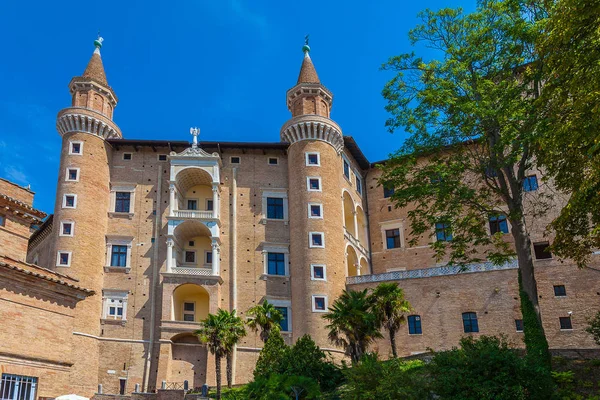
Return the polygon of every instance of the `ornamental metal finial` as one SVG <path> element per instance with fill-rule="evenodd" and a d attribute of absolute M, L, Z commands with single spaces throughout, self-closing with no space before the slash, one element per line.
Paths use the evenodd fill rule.
<path fill-rule="evenodd" d="M 306 53 L 310 52 L 309 39 L 309 35 L 308 33 L 305 37 L 305 42 L 302 48 L 303 51 L 306 55 Z"/>
<path fill-rule="evenodd" d="M 200 133 L 200 129 L 196 127 L 192 127 L 191 129 L 190 127 L 190 133 L 193 137 L 192 147 L 195 148 L 197 148 L 198 144 L 197 138 Z"/>
<path fill-rule="evenodd" d="M 100 35 L 100 31 L 98 31 L 97 38 L 94 42 L 94 47 L 95 45 L 96 49 L 100 49 L 104 40 Z"/>

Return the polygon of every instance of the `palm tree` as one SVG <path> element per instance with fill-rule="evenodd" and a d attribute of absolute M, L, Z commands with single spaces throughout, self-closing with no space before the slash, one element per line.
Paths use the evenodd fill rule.
<path fill-rule="evenodd" d="M 329 308 L 329 312 L 323 316 L 329 323 L 326 327 L 329 331 L 328 337 L 334 343 L 339 346 L 343 346 L 350 356 L 353 363 L 358 362 L 367 349 L 369 344 L 376 339 L 382 337 L 377 324 L 377 317 L 371 312 L 370 299 L 366 289 L 362 291 L 351 291 L 344 290 L 340 296 Z"/>
<path fill-rule="evenodd" d="M 404 293 L 397 283 L 390 282 L 379 284 L 372 292 L 370 296 L 370 302 L 374 315 L 376 316 L 379 328 L 383 327 L 387 330 L 389 334 L 393 358 L 397 358 L 397 351 L 395 339 L 396 334 L 401 324 L 405 322 L 405 318 L 404 314 L 410 311 L 411 307 L 410 303 L 404 299 Z"/>
<path fill-rule="evenodd" d="M 283 316 L 281 312 L 275 308 L 275 306 L 266 300 L 261 304 L 255 306 L 248 310 L 248 315 L 253 317 L 246 324 L 255 332 L 260 331 L 260 337 L 264 344 L 266 343 L 272 330 L 279 329 L 279 323 L 283 320 Z"/>
<path fill-rule="evenodd" d="M 225 310 L 219 310 L 218 314 L 220 314 L 227 322 L 227 326 L 226 339 L 224 344 L 226 361 L 226 375 L 228 388 L 232 388 L 232 379 L 233 351 L 238 342 L 246 335 L 246 331 L 243 320 L 236 315 L 236 309 L 229 312 Z"/>
<path fill-rule="evenodd" d="M 208 314 L 207 318 L 203 320 L 201 328 L 196 331 L 195 332 L 201 342 L 206 344 L 209 350 L 215 357 L 215 366 L 217 391 L 216 398 L 221 400 L 221 359 L 226 353 L 227 339 L 229 327 L 229 322 L 222 312 L 215 314 Z"/>

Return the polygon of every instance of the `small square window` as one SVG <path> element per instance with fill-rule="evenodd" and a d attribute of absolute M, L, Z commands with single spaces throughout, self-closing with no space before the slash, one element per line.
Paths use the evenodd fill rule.
<path fill-rule="evenodd" d="M 384 194 L 384 198 L 389 198 L 394 194 L 395 190 L 393 187 L 388 187 L 384 186 L 383 189 Z"/>
<path fill-rule="evenodd" d="M 76 195 L 72 194 L 65 194 L 63 198 L 63 208 L 76 208 Z"/>
<path fill-rule="evenodd" d="M 314 280 L 326 280 L 326 269 L 325 265 L 320 265 L 315 264 L 311 265 L 311 279 Z"/>
<path fill-rule="evenodd" d="M 158 157 L 158 161 L 167 161 L 167 155 L 163 154 L 159 154 Z"/>
<path fill-rule="evenodd" d="M 419 315 L 409 315 L 407 319 L 408 326 L 410 335 L 418 335 L 422 334 L 422 332 L 421 319 Z"/>
<path fill-rule="evenodd" d="M 230 163 L 233 164 L 240 164 L 240 157 L 231 157 L 230 159 Z"/>
<path fill-rule="evenodd" d="M 557 297 L 564 297 L 568 294 L 566 294 L 566 289 L 564 285 L 555 285 L 554 288 L 554 295 Z"/>
<path fill-rule="evenodd" d="M 505 215 L 489 215 L 489 221 L 490 233 L 493 235 L 497 233 L 508 234 L 508 225 L 507 220 Z"/>
<path fill-rule="evenodd" d="M 317 233 L 311 232 L 310 235 L 310 246 L 308 247 L 317 248 L 323 248 L 324 246 L 324 242 L 323 233 Z"/>
<path fill-rule="evenodd" d="M 306 153 L 306 165 L 309 166 L 320 166 L 320 157 L 319 153 Z"/>
<path fill-rule="evenodd" d="M 196 261 L 196 252 L 194 251 L 185 251 L 185 262 L 188 263 L 195 263 Z"/>
<path fill-rule="evenodd" d="M 67 171 L 67 176 L 66 180 L 69 181 L 78 181 L 79 179 L 79 169 L 77 168 L 68 168 Z"/>
<path fill-rule="evenodd" d="M 435 224 L 435 229 L 436 237 L 437 241 L 451 241 L 452 239 L 452 232 L 450 223 L 440 222 L 439 222 Z"/>
<path fill-rule="evenodd" d="M 73 223 L 71 222 L 61 222 L 61 236 L 72 236 L 73 234 Z"/>
<path fill-rule="evenodd" d="M 191 247 L 194 247 L 195 246 L 195 242 L 193 241 L 188 241 L 188 245 Z"/>
<path fill-rule="evenodd" d="M 516 332 L 523 332 L 524 328 L 523 321 L 522 319 L 515 319 Z"/>
<path fill-rule="evenodd" d="M 571 317 L 569 316 L 567 317 L 561 317 L 559 318 L 560 322 L 560 329 L 563 330 L 572 330 L 572 324 Z"/>
<path fill-rule="evenodd" d="M 309 208 L 308 213 L 309 211 L 308 217 L 311 218 L 322 218 L 322 204 L 309 204 Z"/>
<path fill-rule="evenodd" d="M 307 177 L 308 183 L 308 190 L 311 191 L 321 191 L 321 182 L 320 178 L 316 177 L 311 178 L 310 176 L 308 179 Z"/>
<path fill-rule="evenodd" d="M 278 158 L 274 157 L 269 157 L 268 160 L 268 165 L 278 165 Z"/>
<path fill-rule="evenodd" d="M 537 176 L 535 175 L 532 175 L 525 177 L 523 181 L 523 189 L 525 192 L 529 192 L 538 190 L 538 183 Z"/>
<path fill-rule="evenodd" d="M 81 155 L 82 153 L 82 142 L 70 142 L 70 149 L 69 154 L 74 155 Z"/>
<path fill-rule="evenodd" d="M 548 251 L 549 243 L 550 242 L 538 242 L 540 243 L 535 243 L 533 244 L 534 248 L 535 258 L 538 260 L 547 259 L 551 259 L 552 255 L 550 251 Z"/>
<path fill-rule="evenodd" d="M 198 204 L 197 200 L 192 200 L 188 199 L 187 202 L 187 210 L 197 210 L 198 208 Z"/>
<path fill-rule="evenodd" d="M 185 318 L 183 320 L 186 322 L 194 322 L 194 314 L 192 313 L 185 313 L 183 317 Z"/>
<path fill-rule="evenodd" d="M 123 160 L 131 160 L 132 158 L 132 153 L 123 153 Z"/>
<path fill-rule="evenodd" d="M 386 237 L 386 243 L 387 249 L 401 248 L 400 233 L 399 229 L 390 229 L 392 230 L 387 230 L 385 231 Z"/>
<path fill-rule="evenodd" d="M 60 251 L 58 252 L 57 261 L 57 266 L 61 266 L 66 267 L 70 266 L 71 257 L 71 253 L 69 252 Z"/>
<path fill-rule="evenodd" d="M 313 295 L 313 312 L 326 312 L 327 310 L 327 298 L 328 297 L 324 296 L 315 295 L 314 297 Z"/>

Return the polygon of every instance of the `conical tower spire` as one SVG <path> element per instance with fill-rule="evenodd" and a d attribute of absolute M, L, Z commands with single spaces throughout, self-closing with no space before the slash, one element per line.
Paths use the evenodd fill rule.
<path fill-rule="evenodd" d="M 304 53 L 304 58 L 298 79 L 297 84 L 304 83 L 313 83 L 320 84 L 320 81 L 313 63 L 310 57 L 310 47 L 308 44 L 308 34 L 305 38 L 305 43 L 302 49 Z"/>
<path fill-rule="evenodd" d="M 103 38 L 99 36 L 94 42 L 95 49 L 91 58 L 82 76 L 88 78 L 95 80 L 99 83 L 103 85 L 108 86 L 108 84 L 105 73 L 101 57 L 100 50 L 102 46 Z"/>

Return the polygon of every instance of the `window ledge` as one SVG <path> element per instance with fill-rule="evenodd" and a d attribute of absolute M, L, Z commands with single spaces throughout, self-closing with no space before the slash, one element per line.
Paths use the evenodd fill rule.
<path fill-rule="evenodd" d="M 132 219 L 134 215 L 134 213 L 116 212 L 110 212 L 107 214 L 111 217 L 121 218 L 125 218 Z"/>
<path fill-rule="evenodd" d="M 289 281 L 290 279 L 289 275 L 275 275 L 267 274 L 263 273 L 259 278 L 261 280 L 266 280 L 264 281 L 271 279 L 280 280 L 284 280 Z"/>
<path fill-rule="evenodd" d="M 409 333 L 408 335 L 412 337 L 413 336 L 423 336 L 423 334 L 422 333 L 418 334 L 413 334 Z"/>
<path fill-rule="evenodd" d="M 104 271 L 107 272 L 111 272 L 128 273 L 126 274 L 130 273 L 131 267 L 127 267 L 109 266 L 104 266 Z"/>
<path fill-rule="evenodd" d="M 560 329 L 561 332 L 568 332 L 566 333 L 571 332 L 575 331 L 572 329 L 574 328 L 569 328 L 571 329 Z"/>
<path fill-rule="evenodd" d="M 125 326 L 127 321 L 124 319 L 114 319 L 104 318 L 100 320 L 101 325 L 118 325 Z"/>

